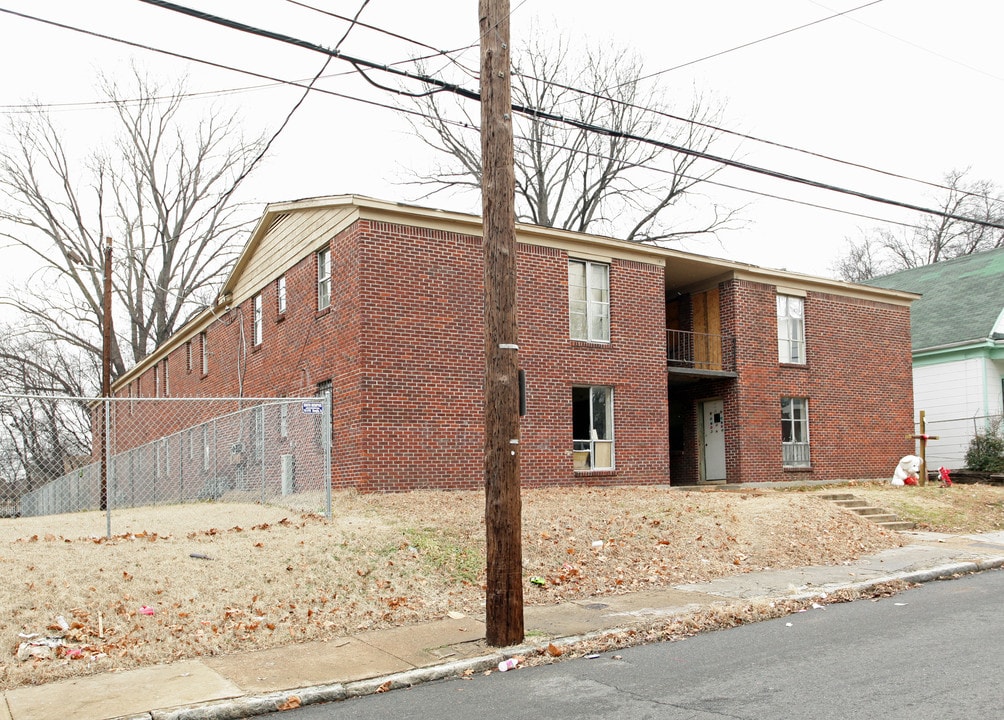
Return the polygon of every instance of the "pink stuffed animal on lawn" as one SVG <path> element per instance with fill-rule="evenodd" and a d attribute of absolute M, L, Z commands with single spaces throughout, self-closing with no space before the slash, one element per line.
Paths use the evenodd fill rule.
<path fill-rule="evenodd" d="M 921 458 L 914 455 L 908 455 L 901 458 L 894 472 L 891 484 L 899 486 L 905 485 L 918 486 Z"/>

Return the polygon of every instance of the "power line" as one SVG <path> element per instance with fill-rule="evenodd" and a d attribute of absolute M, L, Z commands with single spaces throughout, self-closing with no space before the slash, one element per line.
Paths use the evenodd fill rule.
<path fill-rule="evenodd" d="M 953 190 L 947 186 L 921 179 L 820 153 L 726 128 L 692 118 L 683 117 L 666 111 L 639 105 L 596 92 L 570 86 L 551 80 L 539 78 L 514 71 L 514 74 L 548 85 L 596 99 L 608 101 L 627 108 L 635 109 L 702 128 L 806 155 L 820 159 L 902 180 L 913 182 L 941 190 Z M 627 83 L 612 87 L 619 87 Z"/>
<path fill-rule="evenodd" d="M 180 59 L 269 81 L 276 86 L 284 85 L 303 89 L 307 87 L 303 81 L 282 79 L 278 77 L 160 48 L 37 17 L 0 7 L 0 12 L 9 14 L 116 43 Z M 341 99 L 349 100 L 408 115 L 429 117 L 424 113 L 318 87 L 314 87 L 313 91 Z M 189 93 L 183 97 L 197 97 L 216 94 L 218 91 L 203 93 Z M 86 103 L 88 105 L 114 105 L 116 100 Z M 336 77 L 354 74 L 353 72 L 337 73 L 326 77 Z M 29 111 L 35 106 L 14 106 Z M 261 85 L 249 89 L 261 89 L 269 86 Z M 465 125 L 454 121 L 445 121 L 451 124 Z M 239 92 L 245 89 L 238 89 L 231 92 Z M 66 104 L 72 106 L 77 104 Z"/>
<path fill-rule="evenodd" d="M 244 169 L 231 185 L 230 189 L 221 195 L 218 201 L 205 212 L 196 222 L 199 222 L 230 198 L 240 184 L 265 156 L 275 141 L 288 125 L 293 116 L 306 100 L 311 90 L 331 62 L 333 56 L 328 56 L 320 69 L 311 80 L 298 100 L 289 111 L 278 128 L 263 146 L 258 154 Z M 370 0 L 363 0 L 362 4 L 343 35 L 336 45 L 335 53 L 353 29 L 359 16 L 368 4 Z"/>
<path fill-rule="evenodd" d="M 883 0 L 872 0 L 872 1 L 859 6 L 782 31 L 717 52 L 651 74 L 638 79 L 649 79 L 667 73 L 742 49 L 798 31 L 865 8 L 883 2 Z"/>
<path fill-rule="evenodd" d="M 462 53 L 478 46 L 477 42 L 452 50 L 442 50 L 419 40 L 367 23 L 357 22 L 356 24 L 367 29 L 432 51 L 432 55 L 416 58 L 406 62 L 416 62 L 436 58 L 441 56 L 446 58 L 453 64 L 460 68 L 464 73 L 473 78 L 477 79 L 477 71 L 465 66 L 452 56 L 457 53 Z M 346 16 L 308 4 L 299 0 L 285 0 L 289 3 L 326 16 L 345 21 L 350 21 Z"/>
<path fill-rule="evenodd" d="M 150 51 L 263 79 L 273 81 L 271 86 L 287 85 L 339 98 L 428 119 L 428 114 L 326 89 L 304 85 L 302 81 L 290 81 L 248 70 L 170 51 L 78 28 L 24 15 L 25 19 L 33 19 L 57 25 L 62 28 Z M 684 179 L 694 180 L 731 190 L 865 219 L 907 227 L 920 228 L 912 224 L 864 214 L 743 187 L 705 178 L 698 178 L 681 174 Z M 545 141 L 539 141 L 545 145 L 575 153 L 599 157 L 598 153 Z M 479 131 L 478 127 L 465 122 L 438 118 L 442 122 L 473 131 Z M 670 175 L 674 171 L 648 166 L 651 171 Z M 322 76 L 330 78 L 352 74 L 348 72 Z M 189 97 L 218 94 L 214 93 L 189 93 Z M 249 89 L 270 87 L 268 85 L 259 85 Z M 106 101 L 109 105 L 115 101 Z M 529 139 L 521 136 L 525 142 Z"/>
<path fill-rule="evenodd" d="M 682 117 L 668 112 L 631 103 L 611 97 L 602 93 L 627 84 L 634 83 L 702 61 L 698 59 L 689 63 L 641 77 L 606 89 L 601 92 L 594 92 L 562 84 L 554 81 L 525 74 L 514 70 L 512 74 L 597 99 L 609 101 L 624 106 L 715 131 L 855 168 L 877 173 L 892 178 L 914 182 L 940 190 L 955 191 L 956 189 L 937 183 L 878 168 L 861 163 L 845 160 L 828 155 L 714 125 L 691 118 Z M 702 58 L 708 59 L 788 34 L 874 5 L 884 0 L 873 0 L 864 4 L 757 40 Z M 372 25 L 363 25 L 368 29 L 432 50 L 437 49 L 419 40 Z M 338 19 L 349 20 L 344 16 L 320 9 L 297 0 L 287 0 L 291 4 L 298 5 Z M 453 51 L 438 51 L 445 55 L 475 47 L 471 45 Z M 367 77 L 371 84 L 382 89 L 396 91 L 377 84 Z M 527 0 L 523 0 L 513 11 L 518 10 Z M 973 193 L 962 193 L 976 197 L 986 197 Z M 455 64 L 467 71 L 465 67 L 454 60 Z M 856 22 L 871 27 L 854 18 L 849 18 Z M 834 11 L 818 3 L 814 3 L 827 10 Z"/>
<path fill-rule="evenodd" d="M 365 23 L 331 11 L 320 8 L 298 0 L 286 0 L 286 2 L 337 19 L 349 22 L 372 31 L 422 47 L 433 52 L 435 56 L 449 56 L 457 52 L 462 52 L 477 46 L 477 42 L 454 50 L 441 50 L 422 41 L 393 32 L 381 27 Z"/>
<path fill-rule="evenodd" d="M 1004 81 L 1004 77 L 992 73 L 938 52 L 926 47 L 864 22 L 856 18 L 847 18 L 852 21 L 869 29 L 934 56 L 960 66 L 998 81 Z M 814 4 L 827 10 L 833 10 L 814 0 L 808 0 Z"/>
<path fill-rule="evenodd" d="M 302 81 L 292 81 L 265 74 L 247 70 L 117 37 L 6 8 L 0 7 L 0 12 L 88 36 L 213 67 L 273 81 L 273 83 L 246 87 L 209 91 L 185 93 L 180 97 L 189 98 L 212 97 L 260 90 L 283 85 L 303 87 Z M 41 106 L 47 109 L 103 109 L 116 101 L 89 101 L 84 102 L 0 105 L 0 111 L 11 113 L 29 113 Z M 474 46 L 467 46 L 454 50 L 436 50 L 433 54 L 394 62 L 390 65 L 403 65 L 464 51 Z M 355 74 L 357 70 L 322 75 L 320 79 L 327 79 Z M 387 32 L 388 34 L 425 47 L 430 47 L 419 41 Z M 471 70 L 451 58 L 452 62 L 469 74 Z M 357 23 L 361 26 L 378 30 L 375 26 Z M 141 101 L 153 100 L 157 101 L 165 98 L 145 98 Z M 352 96 L 340 96 L 352 100 Z M 331 14 L 340 19 L 344 16 Z M 317 87 L 314 91 L 325 92 Z M 136 100 L 123 103 L 141 102 Z"/>
<path fill-rule="evenodd" d="M 646 165 L 645 168 L 656 173 L 674 175 L 689 180 L 766 198 L 846 215 L 888 224 L 917 229 L 924 229 L 920 225 L 879 217 L 771 193 L 730 184 L 704 177 L 697 177 L 662 168 Z M 601 154 L 539 139 L 533 141 L 545 146 L 594 157 L 606 157 Z M 454 123 L 466 129 L 476 130 L 478 129 L 465 123 Z M 520 140 L 529 141 L 527 137 L 517 136 Z"/>
<path fill-rule="evenodd" d="M 6 9 L 0 7 L 0 12 L 6 13 L 117 43 L 198 63 L 271 81 L 277 85 L 287 85 L 304 89 L 308 87 L 300 81 L 292 81 L 265 74 L 175 52 L 103 34 Z M 907 223 L 863 214 L 733 185 L 704 178 L 701 182 L 755 195 L 843 214 L 906 227 L 920 227 Z M 314 87 L 313 91 L 341 99 L 357 102 L 379 108 L 428 119 L 428 114 L 415 110 L 385 104 L 380 102 L 321 88 Z M 441 122 L 476 131 L 477 127 L 464 122 L 440 118 Z M 572 152 L 594 154 L 589 152 L 552 143 L 545 143 Z M 673 171 L 650 167 L 655 172 L 669 173 Z M 941 211 L 928 210 L 930 214 L 945 216 Z M 962 221 L 971 221 L 973 219 L 951 216 Z M 410 78 L 417 79 L 423 78 L 407 73 Z M 190 96 L 199 96 L 203 93 L 194 93 Z M 697 179 L 690 176 L 683 176 L 687 179 Z M 344 72 L 332 76 L 344 75 Z"/>
<path fill-rule="evenodd" d="M 733 130 L 702 121 L 639 105 L 594 92 L 514 71 L 515 74 L 538 82 L 675 120 L 741 138 L 898 179 L 904 180 L 951 192 L 959 191 L 941 184 L 812 151 Z M 300 82 L 283 80 L 207 60 L 173 52 L 1 8 L 0 12 L 4 12 L 58 27 L 203 64 L 268 79 L 275 79 L 276 83 L 304 87 Z M 436 51 L 433 55 L 392 64 L 402 64 L 467 50 L 473 45 L 450 51 L 439 50 L 421 41 L 362 22 L 357 25 Z M 188 94 L 184 97 L 199 97 L 221 95 L 269 88 L 269 84 L 249 87 Z M 47 108 L 91 107 L 98 109 L 112 102 L 46 104 Z M 366 81 L 380 89 L 403 95 L 409 95 L 397 89 L 385 86 L 375 81 L 358 67 L 354 65 L 354 71 L 362 75 Z M 334 18 L 350 21 L 346 16 L 320 9 L 297 0 L 286 1 Z M 0 106 L 7 112 L 32 112 L 38 105 Z M 868 6 L 864 5 L 769 37 L 775 37 Z M 991 199 L 986 196 L 961 190 L 963 195 Z M 327 78 L 339 77 L 352 73 L 348 72 L 321 76 Z M 455 60 L 450 59 L 467 73 L 472 72 Z M 654 76 L 666 71 L 661 71 L 630 82 Z M 423 96 L 430 93 L 418 93 L 411 97 Z M 349 99 L 362 100 L 351 96 L 340 96 Z M 316 77 L 310 83 L 314 83 L 320 78 Z M 770 38 L 762 38 L 759 42 Z"/>
<path fill-rule="evenodd" d="M 598 134 L 648 144 L 678 153 L 772 178 L 860 198 L 870 201 L 1003 230 L 1004 225 L 981 219 L 965 217 L 832 184 L 770 169 L 682 146 L 608 128 L 567 117 L 536 108 L 513 104 L 513 111 L 530 118 L 548 120 L 565 124 Z M 144 2 L 226 27 L 336 57 L 354 65 L 382 71 L 428 84 L 465 98 L 480 101 L 480 94 L 457 85 L 424 75 L 412 73 L 328 49 L 305 40 L 238 22 L 162 0 L 140 0 Z"/>

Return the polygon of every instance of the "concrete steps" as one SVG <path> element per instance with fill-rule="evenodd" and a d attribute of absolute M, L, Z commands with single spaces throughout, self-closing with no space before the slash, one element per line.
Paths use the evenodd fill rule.
<path fill-rule="evenodd" d="M 840 507 L 847 509 L 889 530 L 909 530 L 915 527 L 914 523 L 903 520 L 896 515 L 883 508 L 870 505 L 868 501 L 857 497 L 850 493 L 821 493 L 820 497 L 832 502 Z"/>

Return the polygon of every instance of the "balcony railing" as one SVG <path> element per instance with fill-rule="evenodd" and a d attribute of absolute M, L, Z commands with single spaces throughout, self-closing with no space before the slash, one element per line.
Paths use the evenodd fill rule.
<path fill-rule="evenodd" d="M 707 371 L 736 372 L 736 337 L 715 334 L 699 333 L 677 330 L 667 330 L 667 361 L 670 366 Z"/>

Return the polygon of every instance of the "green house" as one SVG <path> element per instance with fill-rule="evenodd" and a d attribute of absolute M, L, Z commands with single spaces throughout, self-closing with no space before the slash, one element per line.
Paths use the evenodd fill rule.
<path fill-rule="evenodd" d="M 974 433 L 983 431 L 1004 413 L 1004 247 L 875 278 L 867 283 L 875 286 L 918 293 L 923 296 L 911 306 L 911 325 L 915 414 L 925 410 L 928 433 L 939 437 L 928 444 L 928 467 L 964 467 L 964 454 Z"/>

